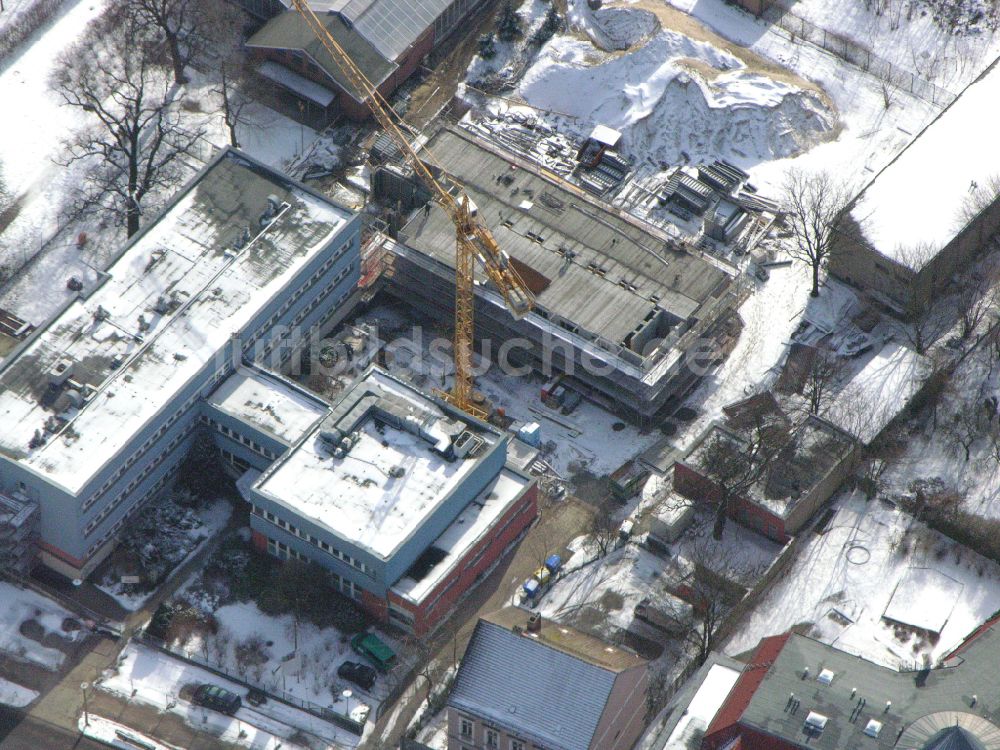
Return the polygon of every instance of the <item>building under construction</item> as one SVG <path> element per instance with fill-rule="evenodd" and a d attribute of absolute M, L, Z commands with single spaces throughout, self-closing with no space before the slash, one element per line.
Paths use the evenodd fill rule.
<path fill-rule="evenodd" d="M 730 349 L 742 326 L 735 310 L 738 299 L 734 269 L 690 248 L 526 160 L 461 128 L 444 128 L 432 136 L 425 148 L 466 188 L 479 213 L 536 297 L 534 311 L 519 321 L 510 316 L 501 297 L 477 268 L 476 338 L 493 340 L 492 352 L 516 337 L 524 343 L 510 351 L 510 360 L 531 365 L 548 376 L 563 373 L 568 386 L 642 423 L 672 411 L 710 365 Z M 375 196 L 394 209 L 398 233 L 389 246 L 397 258 L 387 289 L 391 294 L 450 323 L 454 311 L 455 227 L 448 215 L 434 204 L 404 171 L 390 165 L 375 174 Z"/>

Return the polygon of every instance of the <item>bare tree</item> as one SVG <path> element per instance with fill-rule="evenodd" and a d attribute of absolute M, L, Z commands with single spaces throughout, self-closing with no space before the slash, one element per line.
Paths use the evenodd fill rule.
<path fill-rule="evenodd" d="M 785 213 L 785 220 L 792 231 L 793 242 L 789 249 L 791 256 L 810 264 L 812 271 L 812 288 L 810 294 L 814 297 L 819 295 L 819 277 L 828 260 L 835 224 L 850 202 L 851 193 L 847 184 L 828 172 L 809 173 L 798 169 L 792 169 L 787 173 L 783 189 L 782 207 Z"/>
<path fill-rule="evenodd" d="M 187 81 L 185 69 L 193 57 L 196 49 L 195 40 L 203 5 L 207 5 L 206 0 L 124 0 L 122 6 L 128 13 L 133 14 L 137 22 L 142 25 L 147 33 L 153 32 L 166 46 L 169 55 L 175 83 L 182 84 Z"/>
<path fill-rule="evenodd" d="M 693 615 L 687 623 L 682 635 L 684 642 L 695 651 L 698 664 L 703 664 L 715 648 L 717 631 L 735 602 L 740 598 L 739 591 L 745 589 L 742 582 L 734 580 L 734 570 L 739 564 L 738 554 L 734 548 L 708 543 L 701 543 L 685 554 L 694 567 L 693 572 L 686 582 L 687 598 L 693 609 Z"/>
<path fill-rule="evenodd" d="M 947 433 L 956 442 L 956 450 L 959 445 L 964 450 L 964 461 L 969 461 L 971 447 L 983 433 L 981 412 L 974 406 L 962 405 L 953 415 L 947 426 Z"/>
<path fill-rule="evenodd" d="M 615 518 L 609 500 L 605 499 L 592 515 L 589 530 L 599 557 L 604 557 L 614 549 L 619 538 L 620 525 Z"/>
<path fill-rule="evenodd" d="M 993 204 L 1000 195 L 1000 174 L 993 174 L 981 181 L 971 180 L 967 193 L 963 197 L 956 223 L 956 229 L 962 229 L 973 220 L 984 210 Z"/>
<path fill-rule="evenodd" d="M 114 7 L 93 21 L 78 41 L 61 54 L 50 84 L 65 102 L 92 115 L 91 123 L 68 143 L 69 156 L 65 164 L 83 160 L 97 162 L 89 174 L 84 204 L 110 201 L 123 212 L 129 237 L 138 231 L 144 198 L 152 191 L 169 185 L 179 157 L 188 152 L 200 133 L 182 127 L 152 40 L 135 15 L 119 7 Z"/>
<path fill-rule="evenodd" d="M 230 143 L 233 147 L 239 148 L 238 127 L 247 127 L 251 123 L 246 116 L 247 108 L 251 103 L 269 98 L 263 93 L 272 91 L 256 73 L 247 56 L 243 47 L 247 18 L 243 11 L 234 4 L 224 2 L 207 4 L 202 0 L 199 16 L 199 36 L 205 43 L 204 57 L 211 57 L 211 66 L 218 70 L 218 83 L 212 90 L 219 98 L 219 109 L 228 131 Z"/>
<path fill-rule="evenodd" d="M 961 320 L 960 333 L 961 340 L 967 340 L 983 320 L 991 306 L 987 293 L 989 289 L 989 280 L 980 274 L 973 274 L 963 285 L 959 294 L 959 311 Z"/>
<path fill-rule="evenodd" d="M 783 444 L 787 442 L 786 425 L 765 417 L 753 428 L 740 435 L 718 428 L 709 437 L 697 457 L 699 471 L 710 483 L 714 489 L 717 502 L 712 535 L 715 540 L 721 540 L 732 503 L 744 495 L 764 475 Z"/>
<path fill-rule="evenodd" d="M 833 387 L 837 382 L 843 369 L 842 361 L 836 357 L 834 353 L 824 349 L 818 349 L 806 377 L 802 392 L 807 401 L 807 407 L 810 414 L 819 415 L 824 407 Z"/>
<path fill-rule="evenodd" d="M 903 324 L 900 329 L 904 337 L 918 354 L 925 354 L 929 348 L 947 331 L 950 325 L 949 320 L 940 310 L 930 307 L 914 318 L 907 324 Z"/>

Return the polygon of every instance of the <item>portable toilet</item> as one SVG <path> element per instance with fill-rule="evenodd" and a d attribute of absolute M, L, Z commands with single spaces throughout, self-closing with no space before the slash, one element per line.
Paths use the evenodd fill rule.
<path fill-rule="evenodd" d="M 529 599 L 533 600 L 539 593 L 541 585 L 537 579 L 531 578 L 523 583 L 522 588 L 524 595 Z"/>
<path fill-rule="evenodd" d="M 554 575 L 558 573 L 561 568 L 561 557 L 557 554 L 553 554 L 546 559 L 544 564 L 551 574 Z"/>

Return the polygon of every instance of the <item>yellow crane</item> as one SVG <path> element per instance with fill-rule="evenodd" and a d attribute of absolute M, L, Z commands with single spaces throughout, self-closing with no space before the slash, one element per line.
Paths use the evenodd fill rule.
<path fill-rule="evenodd" d="M 524 317 L 533 307 L 534 296 L 477 212 L 464 187 L 450 176 L 426 154 L 422 159 L 415 151 L 404 131 L 401 120 L 385 99 L 333 37 L 305 0 L 292 0 L 293 5 L 362 100 L 367 100 L 374 118 L 400 149 L 406 161 L 430 192 L 435 202 L 448 213 L 456 229 L 454 352 L 454 383 L 451 391 L 443 394 L 452 404 L 481 419 L 488 415 L 473 400 L 472 352 L 474 328 L 474 275 L 477 261 L 502 295 L 511 314 L 517 319 Z"/>

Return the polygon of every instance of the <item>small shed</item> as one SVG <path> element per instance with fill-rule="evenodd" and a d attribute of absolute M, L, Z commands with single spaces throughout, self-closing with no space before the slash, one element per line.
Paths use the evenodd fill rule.
<path fill-rule="evenodd" d="M 672 491 L 657 507 L 649 517 L 649 533 L 665 544 L 673 544 L 691 524 L 694 520 L 695 512 L 693 502 Z"/>

